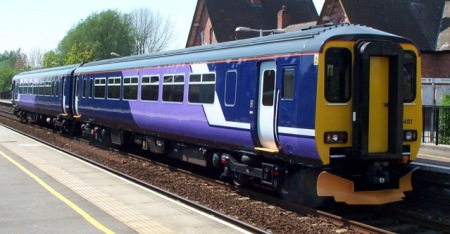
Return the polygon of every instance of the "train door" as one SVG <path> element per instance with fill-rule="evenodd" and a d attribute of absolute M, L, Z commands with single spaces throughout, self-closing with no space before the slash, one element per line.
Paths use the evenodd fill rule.
<path fill-rule="evenodd" d="M 403 50 L 397 43 L 381 41 L 363 41 L 356 44 L 355 61 L 353 99 L 353 144 L 356 151 L 353 155 L 358 155 L 363 159 L 369 159 L 375 155 L 380 156 L 385 159 L 401 158 L 402 154 L 402 141 L 403 95 L 402 89 L 403 79 L 403 75 L 402 71 L 403 63 Z"/>
<path fill-rule="evenodd" d="M 63 76 L 59 85 L 62 87 L 60 87 L 61 93 L 58 95 L 60 95 L 60 99 L 62 108 L 62 113 L 63 115 L 67 115 L 67 107 L 69 106 L 65 104 L 67 104 L 67 100 L 66 93 L 67 95 L 66 88 L 66 83 L 67 79 L 64 75 L 64 78 Z"/>
<path fill-rule="evenodd" d="M 12 85 L 12 91 L 11 100 L 14 104 L 15 101 L 18 101 L 18 96 L 19 98 L 18 91 L 19 88 L 17 87 L 16 89 L 16 81 L 13 80 Z M 19 86 L 18 84 L 17 86 Z"/>
<path fill-rule="evenodd" d="M 79 98 L 81 86 L 81 78 L 79 76 L 75 76 L 74 81 L 74 88 L 75 86 L 73 93 L 74 91 L 73 98 L 73 105 L 72 105 L 74 109 L 74 117 L 78 117 L 79 116 L 78 105 Z"/>
<path fill-rule="evenodd" d="M 278 150 L 276 142 L 277 128 L 275 124 L 276 114 L 275 96 L 276 78 L 276 63 L 272 61 L 261 63 L 259 77 L 258 107 L 257 122 L 257 127 L 258 137 L 262 147 L 268 149 L 277 151 Z"/>

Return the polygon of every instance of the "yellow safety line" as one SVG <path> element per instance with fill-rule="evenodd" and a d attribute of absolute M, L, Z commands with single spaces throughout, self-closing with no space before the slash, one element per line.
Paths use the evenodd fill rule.
<path fill-rule="evenodd" d="M 55 190 L 41 179 L 28 170 L 23 166 L 13 159 L 1 151 L 0 152 L 1 155 L 19 168 L 24 172 L 35 180 L 52 194 L 58 198 L 65 203 L 79 214 L 95 227 L 105 233 L 111 234 L 115 233 L 113 231 L 104 226 L 75 204 Z"/>

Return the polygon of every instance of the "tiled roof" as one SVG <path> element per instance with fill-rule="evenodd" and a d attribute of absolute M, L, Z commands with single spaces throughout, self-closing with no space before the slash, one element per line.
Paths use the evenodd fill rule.
<path fill-rule="evenodd" d="M 441 22 L 444 10 L 445 0 L 356 0 L 341 0 L 348 18 L 351 23 L 365 25 L 412 39 L 419 47 L 423 51 L 433 51 L 437 49 L 439 35 L 441 31 Z M 449 19 L 447 18 L 442 22 L 444 26 L 448 28 L 449 24 Z"/>
<path fill-rule="evenodd" d="M 261 0 L 261 5 L 254 5 L 248 0 L 205 0 L 205 4 L 214 29 L 215 36 L 219 42 L 234 40 L 237 37 L 240 39 L 248 37 L 254 37 L 258 35 L 255 33 L 247 33 L 239 32 L 238 36 L 235 32 L 236 27 L 247 27 L 255 29 L 277 29 L 277 14 L 285 4 L 291 15 L 291 24 L 296 24 L 306 22 L 314 21 L 317 19 L 318 15 L 312 0 Z"/>

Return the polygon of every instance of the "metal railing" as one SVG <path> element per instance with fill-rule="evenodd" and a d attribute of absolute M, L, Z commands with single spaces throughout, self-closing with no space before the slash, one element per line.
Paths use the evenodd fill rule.
<path fill-rule="evenodd" d="M 450 145 L 450 106 L 423 106 L 423 126 L 422 143 L 425 143 L 439 145 Z"/>

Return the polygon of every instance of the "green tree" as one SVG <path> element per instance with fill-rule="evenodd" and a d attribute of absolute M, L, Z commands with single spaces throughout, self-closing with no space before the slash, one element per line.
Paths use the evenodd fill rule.
<path fill-rule="evenodd" d="M 89 51 L 85 51 L 81 50 L 79 45 L 80 44 L 77 43 L 73 44 L 71 49 L 68 54 L 67 53 L 64 60 L 64 64 L 68 64 L 67 65 L 71 64 L 82 63 L 88 61 L 92 61 L 93 55 L 93 50 Z"/>
<path fill-rule="evenodd" d="M 27 69 L 26 60 L 26 55 L 22 53 L 20 49 L 19 49 L 15 51 L 5 51 L 4 53 L 0 53 L 0 66 L 8 66 L 18 71 L 25 69 Z"/>
<path fill-rule="evenodd" d="M 4 53 L 0 53 L 0 92 L 3 92 L 11 90 L 12 79 L 14 75 L 22 71 L 30 70 L 30 68 L 27 64 L 26 59 L 26 55 L 24 54 L 19 49 L 15 51 L 5 51 Z"/>
<path fill-rule="evenodd" d="M 450 106 L 450 94 L 446 94 L 448 95 L 445 95 L 441 98 L 443 99 L 442 104 L 442 105 L 446 106 Z"/>
<path fill-rule="evenodd" d="M 63 65 L 63 60 L 61 55 L 56 52 L 52 50 L 44 54 L 43 63 L 43 67 L 46 68 L 54 67 Z"/>
<path fill-rule="evenodd" d="M 61 41 L 58 46 L 57 52 L 61 55 L 65 63 L 74 61 L 74 58 L 67 58 L 76 55 L 83 55 L 88 57 L 91 61 L 111 58 L 111 51 L 123 55 L 132 55 L 135 47 L 135 42 L 133 37 L 134 32 L 129 15 L 121 14 L 119 11 L 108 10 L 100 13 L 92 13 L 87 19 L 80 21 L 74 28 L 73 27 Z"/>
<path fill-rule="evenodd" d="M 442 97 L 443 100 L 442 105 L 445 107 L 440 107 L 438 116 L 439 120 L 439 144 L 449 144 L 450 142 L 450 95 L 448 94 Z"/>
<path fill-rule="evenodd" d="M 16 70 L 9 66 L 0 66 L 0 92 L 3 92 L 11 90 L 12 80 L 13 76 L 18 73 Z"/>

